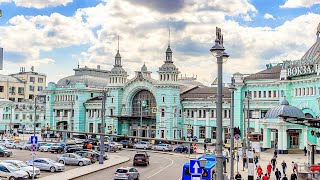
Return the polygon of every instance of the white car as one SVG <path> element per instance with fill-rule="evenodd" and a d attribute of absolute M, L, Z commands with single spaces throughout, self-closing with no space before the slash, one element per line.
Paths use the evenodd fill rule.
<path fill-rule="evenodd" d="M 159 144 L 155 146 L 154 145 L 154 150 L 169 151 L 173 151 L 173 149 L 172 145 L 168 144 Z"/>
<path fill-rule="evenodd" d="M 56 143 L 48 143 L 44 145 L 39 147 L 39 151 L 44 152 L 49 152 L 51 147 L 52 146 Z"/>
<path fill-rule="evenodd" d="M 32 166 L 28 166 L 27 164 L 22 161 L 18 160 L 4 160 L 0 162 L 3 162 L 14 165 L 16 167 L 28 173 L 29 178 L 32 178 L 33 174 L 33 168 Z M 34 176 L 35 178 L 39 176 L 40 176 L 40 169 L 36 167 L 34 169 Z"/>
<path fill-rule="evenodd" d="M 15 149 L 19 143 L 20 142 L 16 141 L 9 140 L 5 142 L 5 147 L 10 148 L 11 148 Z"/>
<path fill-rule="evenodd" d="M 141 141 L 139 142 L 135 144 L 134 144 L 133 148 L 140 149 L 152 149 L 152 147 L 151 143 L 145 141 Z"/>
<path fill-rule="evenodd" d="M 8 147 L 5 145 L 10 144 L 14 142 L 12 140 L 4 139 L 2 140 L 0 140 L 0 145 L 5 146 L 3 147 Z"/>
<path fill-rule="evenodd" d="M 31 149 L 31 145 L 33 145 L 29 142 L 21 142 L 16 145 L 16 149 L 18 149 L 23 150 L 21 149 L 27 150 Z"/>
<path fill-rule="evenodd" d="M 5 178 L 10 180 L 21 179 L 27 179 L 28 177 L 28 173 L 22 170 L 21 170 L 13 165 L 8 163 L 1 162 L 0 165 L 0 177 L 5 177 Z"/>
<path fill-rule="evenodd" d="M 65 169 L 65 165 L 57 162 L 48 158 L 37 158 L 33 160 L 35 161 L 30 160 L 25 162 L 30 166 L 32 166 L 34 161 L 35 168 L 36 167 L 40 169 L 40 170 L 44 170 L 52 172 L 60 171 L 64 171 Z"/>
<path fill-rule="evenodd" d="M 122 150 L 123 146 L 122 144 L 115 142 L 110 142 L 111 145 L 115 146 L 120 150 Z"/>

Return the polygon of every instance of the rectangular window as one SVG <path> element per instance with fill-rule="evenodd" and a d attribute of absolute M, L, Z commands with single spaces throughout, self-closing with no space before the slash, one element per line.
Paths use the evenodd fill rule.
<path fill-rule="evenodd" d="M 9 98 L 9 100 L 14 102 L 15 100 L 15 98 Z"/>
<path fill-rule="evenodd" d="M 13 94 L 14 92 L 15 94 L 15 87 L 9 87 L 9 93 Z"/>
<path fill-rule="evenodd" d="M 254 98 L 257 98 L 257 93 L 258 92 L 254 91 Z"/>
<path fill-rule="evenodd" d="M 93 98 L 93 93 L 91 93 L 91 98 Z"/>
<path fill-rule="evenodd" d="M 203 110 L 203 118 L 206 118 L 206 110 Z"/>
<path fill-rule="evenodd" d="M 24 94 L 24 88 L 22 87 L 18 87 L 18 93 L 20 94 Z"/>
<path fill-rule="evenodd" d="M 200 110 L 198 110 L 198 118 L 201 118 L 202 117 L 201 114 L 202 111 Z"/>
<path fill-rule="evenodd" d="M 216 139 L 216 127 L 211 127 L 211 139 Z"/>
<path fill-rule="evenodd" d="M 15 114 L 15 119 L 18 120 L 19 118 L 19 114 Z"/>
<path fill-rule="evenodd" d="M 214 110 L 211 110 L 211 118 L 214 118 Z"/>
<path fill-rule="evenodd" d="M 273 92 L 273 97 L 275 97 L 276 99 L 277 95 L 277 91 L 275 89 Z"/>
<path fill-rule="evenodd" d="M 205 128 L 206 127 L 203 126 L 199 127 L 199 138 L 205 138 Z"/>
<path fill-rule="evenodd" d="M 33 116 L 31 115 L 29 115 L 29 119 L 32 120 Z"/>
<path fill-rule="evenodd" d="M 43 91 L 43 87 L 42 86 L 38 86 L 38 91 Z"/>
<path fill-rule="evenodd" d="M 173 116 L 173 117 L 177 117 L 177 109 L 174 109 Z"/>
<path fill-rule="evenodd" d="M 101 133 L 102 131 L 101 123 L 98 123 L 98 133 Z"/>
<path fill-rule="evenodd" d="M 4 92 L 4 86 L 0 86 L 0 92 Z"/>
<path fill-rule="evenodd" d="M 191 114 L 191 118 L 195 117 L 194 116 L 194 111 L 192 109 Z"/>
<path fill-rule="evenodd" d="M 176 97 L 174 97 L 174 103 L 176 103 Z"/>
<path fill-rule="evenodd" d="M 161 109 L 161 117 L 165 117 L 165 109 Z"/>
<path fill-rule="evenodd" d="M 114 103 L 114 98 L 112 97 L 111 99 L 111 103 Z"/>
<path fill-rule="evenodd" d="M 163 104 L 165 101 L 165 97 L 163 95 L 162 100 Z"/>
<path fill-rule="evenodd" d="M 30 77 L 30 82 L 35 82 L 35 77 Z"/>
<path fill-rule="evenodd" d="M 262 96 L 261 94 L 263 93 L 260 91 L 259 92 L 259 98 L 263 97 Z"/>
<path fill-rule="evenodd" d="M 272 91 L 268 91 L 268 98 L 271 98 L 272 96 Z"/>
<path fill-rule="evenodd" d="M 187 117 L 190 117 L 190 110 L 187 110 Z"/>
<path fill-rule="evenodd" d="M 182 110 L 179 110 L 179 117 L 182 117 Z"/>
<path fill-rule="evenodd" d="M 26 119 L 26 115 L 24 113 L 22 116 L 23 121 L 24 120 Z"/>
<path fill-rule="evenodd" d="M 39 120 L 39 115 L 36 115 L 36 120 Z"/>
<path fill-rule="evenodd" d="M 227 110 L 224 110 L 224 118 L 227 118 Z"/>
<path fill-rule="evenodd" d="M 89 132 L 93 132 L 93 123 L 89 123 Z"/>
<path fill-rule="evenodd" d="M 29 86 L 29 90 L 32 91 L 34 91 L 34 86 Z"/>
<path fill-rule="evenodd" d="M 247 97 L 247 91 L 244 92 L 244 97 Z"/>
<path fill-rule="evenodd" d="M 113 113 L 113 109 L 110 109 L 110 116 L 111 116 L 115 115 Z"/>
<path fill-rule="evenodd" d="M 266 98 L 266 91 L 263 91 L 263 98 Z"/>
<path fill-rule="evenodd" d="M 43 78 L 38 78 L 38 83 L 43 83 Z"/>

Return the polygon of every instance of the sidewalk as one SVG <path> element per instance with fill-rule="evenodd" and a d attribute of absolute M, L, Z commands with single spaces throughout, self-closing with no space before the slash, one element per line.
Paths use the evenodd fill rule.
<path fill-rule="evenodd" d="M 98 162 L 94 164 L 77 168 L 62 172 L 56 172 L 55 174 L 41 178 L 39 179 L 44 180 L 65 180 L 72 179 L 86 175 L 97 171 L 111 167 L 128 161 L 131 160 L 129 159 L 131 158 L 122 156 L 110 154 L 109 156 L 109 160 L 104 161 L 104 164 L 102 165 L 101 166 Z"/>

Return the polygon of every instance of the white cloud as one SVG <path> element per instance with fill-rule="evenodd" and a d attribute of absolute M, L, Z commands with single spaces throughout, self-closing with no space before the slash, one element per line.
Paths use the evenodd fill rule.
<path fill-rule="evenodd" d="M 273 17 L 274 16 L 268 13 L 265 13 L 264 15 L 264 19 L 271 19 L 275 20 L 275 18 Z"/>
<path fill-rule="evenodd" d="M 61 5 L 65 6 L 69 3 L 73 2 L 73 0 L 0 0 L 0 3 L 5 2 L 14 2 L 16 5 L 17 6 L 29 8 L 35 8 L 40 9 L 48 7 L 52 7 L 61 6 Z"/>
<path fill-rule="evenodd" d="M 304 7 L 305 8 L 309 8 L 313 6 L 313 5 L 320 4 L 320 0 L 288 0 L 284 3 L 286 4 L 281 5 L 280 8 L 300 8 Z"/>

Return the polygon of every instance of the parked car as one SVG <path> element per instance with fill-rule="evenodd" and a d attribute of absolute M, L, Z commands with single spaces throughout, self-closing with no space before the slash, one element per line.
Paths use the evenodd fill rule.
<path fill-rule="evenodd" d="M 33 174 L 33 167 L 29 166 L 25 163 L 23 161 L 17 160 L 4 160 L 0 162 L 3 162 L 8 163 L 13 165 L 21 170 L 22 170 L 28 173 L 29 178 L 32 178 Z M 36 167 L 34 169 L 34 176 L 35 178 L 39 176 L 40 176 L 40 169 Z"/>
<path fill-rule="evenodd" d="M 19 143 L 19 141 L 14 141 L 10 140 L 5 143 L 5 147 L 10 148 L 11 148 L 15 149 Z"/>
<path fill-rule="evenodd" d="M 133 162 L 133 164 L 134 166 L 139 165 L 146 165 L 146 166 L 150 164 L 149 159 L 150 156 L 146 153 L 148 152 L 137 152 L 134 157 Z"/>
<path fill-rule="evenodd" d="M 39 151 L 44 152 L 49 152 L 51 147 L 56 144 L 54 143 L 48 143 L 44 145 L 39 147 Z"/>
<path fill-rule="evenodd" d="M 36 145 L 38 152 L 39 150 L 40 147 L 45 145 L 49 143 L 43 142 L 38 142 L 38 144 Z M 31 150 L 32 144 L 31 143 L 29 144 L 27 144 L 28 149 L 31 151 L 32 149 Z"/>
<path fill-rule="evenodd" d="M 29 142 L 21 142 L 17 144 L 16 147 L 18 149 L 22 150 L 22 149 L 26 150 L 30 148 L 31 148 L 31 143 Z"/>
<path fill-rule="evenodd" d="M 78 151 L 74 153 L 84 158 L 86 158 L 90 159 L 90 160 L 92 164 L 96 162 L 98 160 L 99 156 L 92 152 L 88 151 Z"/>
<path fill-rule="evenodd" d="M 174 149 L 174 152 L 185 153 L 189 153 L 189 148 L 189 147 L 185 145 L 181 145 L 177 147 Z M 193 148 L 191 148 L 191 152 L 190 153 L 193 154 Z"/>
<path fill-rule="evenodd" d="M 73 134 L 72 137 L 73 140 L 74 138 L 75 143 L 80 144 L 82 144 L 87 138 L 88 137 L 84 134 Z"/>
<path fill-rule="evenodd" d="M 134 148 L 139 149 L 152 149 L 152 147 L 151 143 L 145 141 L 141 141 L 139 142 L 135 144 L 134 143 Z"/>
<path fill-rule="evenodd" d="M 91 138 L 84 140 L 84 143 L 89 143 L 93 145 L 98 145 L 99 140 L 95 138 Z"/>
<path fill-rule="evenodd" d="M 65 169 L 65 165 L 52 160 L 48 158 L 37 158 L 33 160 L 35 161 L 30 160 L 25 162 L 30 166 L 32 166 L 33 162 L 34 162 L 35 167 L 39 168 L 41 170 L 46 170 L 52 172 L 60 171 L 64 171 Z"/>
<path fill-rule="evenodd" d="M 138 180 L 140 176 L 140 175 L 137 169 L 132 167 L 121 167 L 123 168 L 118 168 L 115 173 L 114 178 L 115 180 L 118 179 L 123 179 L 134 180 Z"/>
<path fill-rule="evenodd" d="M 82 149 L 82 148 L 76 145 L 67 145 L 65 148 L 65 152 L 68 153 L 73 153 L 79 151 L 83 150 Z"/>
<path fill-rule="evenodd" d="M 11 143 L 14 141 L 7 139 L 2 139 L 4 140 L 0 140 L 0 145 L 7 147 L 6 146 L 6 145 Z"/>
<path fill-rule="evenodd" d="M 111 147 L 112 145 L 117 147 L 119 149 L 117 150 L 122 150 L 123 146 L 123 145 L 117 142 L 111 141 L 113 142 L 110 142 Z"/>
<path fill-rule="evenodd" d="M 159 144 L 155 146 L 154 145 L 154 150 L 168 151 L 172 151 L 173 149 L 172 145 L 168 144 Z"/>
<path fill-rule="evenodd" d="M 119 143 L 123 145 L 123 148 L 133 148 L 134 145 L 131 141 L 127 140 L 121 140 Z"/>
<path fill-rule="evenodd" d="M 81 157 L 80 155 L 73 153 L 66 153 L 60 156 L 58 156 L 56 161 L 62 164 L 78 165 L 80 166 L 87 165 L 91 164 L 91 160 L 87 158 Z"/>
<path fill-rule="evenodd" d="M 1 178 L 5 178 L 10 180 L 21 179 L 27 179 L 28 177 L 28 173 L 22 170 L 21 170 L 13 165 L 8 163 L 2 162 L 0 164 L 0 176 Z"/>
<path fill-rule="evenodd" d="M 0 157 L 8 157 L 12 156 L 13 152 L 12 154 L 12 151 L 3 146 L 0 146 Z"/>
<path fill-rule="evenodd" d="M 51 146 L 50 151 L 51 153 L 55 153 L 55 152 L 60 154 L 60 153 L 64 152 L 64 149 L 66 145 L 61 143 L 57 144 L 55 144 Z"/>
<path fill-rule="evenodd" d="M 98 158 L 99 160 L 100 152 L 93 150 L 88 149 L 84 149 L 81 151 L 78 152 L 89 152 L 94 154 L 96 158 L 97 156 L 97 160 Z M 106 153 L 103 155 L 105 160 L 109 159 L 108 155 Z"/>
<path fill-rule="evenodd" d="M 108 144 L 104 144 L 104 148 L 105 152 L 116 152 L 118 149 L 118 147 L 113 145 Z M 100 146 L 98 146 L 97 150 L 100 151 Z"/>

